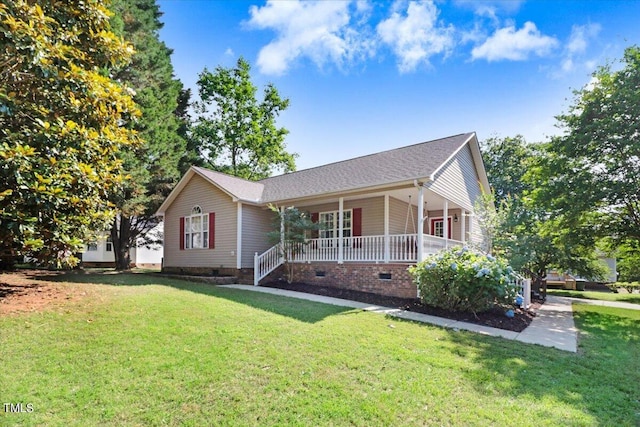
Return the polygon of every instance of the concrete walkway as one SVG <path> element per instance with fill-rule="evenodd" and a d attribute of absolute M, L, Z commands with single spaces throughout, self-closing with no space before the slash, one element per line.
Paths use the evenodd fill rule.
<path fill-rule="evenodd" d="M 636 304 L 624 302 L 614 301 L 593 300 L 580 298 L 568 297 L 555 297 L 569 300 L 572 302 L 587 304 L 591 305 L 606 306 L 627 309 L 636 310 L 640 310 L 640 304 Z"/>
<path fill-rule="evenodd" d="M 392 308 L 379 306 L 348 300 L 280 289 L 247 285 L 220 285 L 220 287 L 232 288 L 278 295 L 334 305 L 359 309 L 384 314 L 403 319 L 427 323 L 456 330 L 466 330 L 486 335 L 505 338 L 531 344 L 537 344 L 548 347 L 553 347 L 566 351 L 577 352 L 577 330 L 573 321 L 572 302 L 569 298 L 548 296 L 546 302 L 541 306 L 531 324 L 523 331 L 519 333 L 470 323 Z"/>

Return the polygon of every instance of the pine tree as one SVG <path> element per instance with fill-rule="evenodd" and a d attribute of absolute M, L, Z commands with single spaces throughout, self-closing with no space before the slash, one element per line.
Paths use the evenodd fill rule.
<path fill-rule="evenodd" d="M 140 120 L 133 126 L 144 143 L 139 149 L 126 151 L 122 156 L 124 167 L 130 178 L 111 198 L 119 212 L 110 229 L 117 269 L 128 269 L 130 265 L 129 249 L 135 245 L 138 239 L 145 239 L 147 243 L 152 243 L 153 236 L 148 236 L 148 232 L 158 224 L 159 219 L 153 215 L 180 176 L 178 166 L 185 149 L 186 122 L 178 115 L 185 113 L 178 107 L 188 105 L 188 92 L 182 91 L 182 85 L 174 76 L 170 56 L 172 52 L 159 38 L 159 31 L 163 25 L 160 21 L 161 13 L 155 0 L 117 0 L 112 3 L 112 9 L 115 13 L 112 23 L 114 30 L 132 43 L 136 51 L 129 66 L 114 70 L 115 78 L 126 83 L 135 90 L 134 99 L 142 113 Z"/>

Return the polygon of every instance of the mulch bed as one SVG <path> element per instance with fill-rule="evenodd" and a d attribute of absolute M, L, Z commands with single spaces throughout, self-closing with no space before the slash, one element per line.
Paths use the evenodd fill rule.
<path fill-rule="evenodd" d="M 521 332 L 530 324 L 542 302 L 537 300 L 532 301 L 532 304 L 528 310 L 523 310 L 514 306 L 515 317 L 511 318 L 506 317 L 503 310 L 492 310 L 476 314 L 455 312 L 425 305 L 418 299 L 392 297 L 359 291 L 325 286 L 310 285 L 303 283 L 288 283 L 284 281 L 274 281 L 260 285 L 262 286 L 302 292 L 313 294 L 339 298 L 387 307 L 394 308 L 467 322 L 517 332 Z"/>

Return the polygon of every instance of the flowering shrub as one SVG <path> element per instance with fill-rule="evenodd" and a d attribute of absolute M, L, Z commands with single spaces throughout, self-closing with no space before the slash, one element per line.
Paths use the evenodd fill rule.
<path fill-rule="evenodd" d="M 468 248 L 457 247 L 445 250 L 429 257 L 424 261 L 408 269 L 420 291 L 421 299 L 425 304 L 454 311 L 480 312 L 485 311 L 495 306 L 509 306 L 513 305 L 519 290 L 512 280 L 514 273 L 510 266 L 505 261 Z"/>

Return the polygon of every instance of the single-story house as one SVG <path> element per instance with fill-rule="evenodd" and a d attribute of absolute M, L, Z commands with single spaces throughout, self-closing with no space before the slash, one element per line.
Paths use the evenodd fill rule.
<path fill-rule="evenodd" d="M 98 235 L 97 239 L 85 245 L 84 249 L 81 254 L 81 262 L 84 267 L 115 267 L 115 256 L 113 250 L 113 244 L 111 240 L 109 232 L 103 232 Z M 163 255 L 163 244 L 155 243 L 149 245 L 145 244 L 143 239 L 139 238 L 135 247 L 130 248 L 131 267 L 158 269 L 161 268 Z M 153 240 L 162 240 L 163 224 L 160 223 L 148 232 L 150 236 Z"/>
<path fill-rule="evenodd" d="M 281 208 L 295 207 L 308 213 L 323 226 L 305 248 L 304 253 L 297 255 L 294 281 L 342 287 L 403 297 L 415 297 L 416 289 L 407 272 L 407 267 L 448 246 L 469 244 L 481 247 L 485 241 L 473 207 L 482 192 L 490 192 L 476 134 L 472 132 L 426 142 L 272 177 L 254 182 L 199 167 L 190 167 L 156 213 L 164 217 L 164 272 L 237 276 L 239 282 L 258 284 L 278 274 L 282 259 L 278 250 L 267 238 L 267 233 L 279 229 L 269 205 Z"/>

